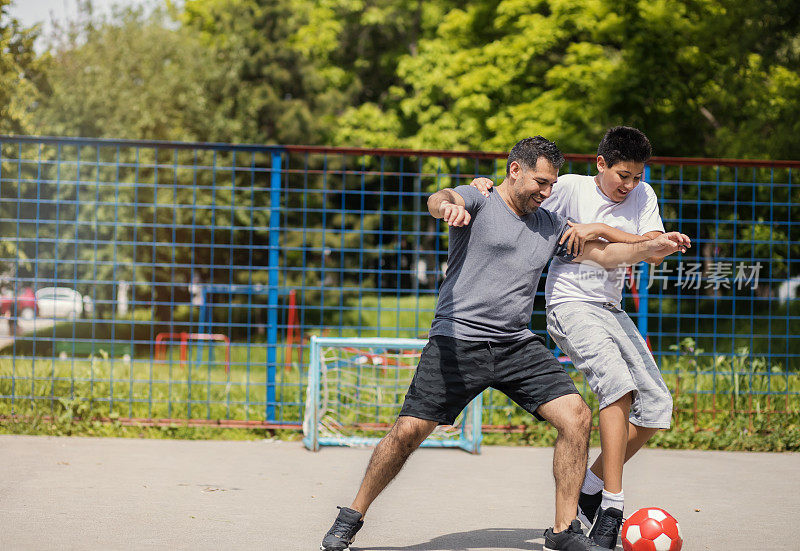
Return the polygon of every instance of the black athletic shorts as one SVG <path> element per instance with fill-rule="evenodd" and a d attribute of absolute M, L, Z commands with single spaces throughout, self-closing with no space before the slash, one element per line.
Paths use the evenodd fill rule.
<path fill-rule="evenodd" d="M 460 413 L 468 403 L 488 387 L 499 390 L 539 420 L 544 419 L 535 412 L 540 405 L 565 395 L 578 393 L 572 380 L 538 335 L 522 341 L 496 343 L 484 341 L 471 341 L 442 336 L 432 336 L 422 352 L 418 366 L 404 401 L 400 415 L 435 421 L 441 424 L 453 424 Z"/>

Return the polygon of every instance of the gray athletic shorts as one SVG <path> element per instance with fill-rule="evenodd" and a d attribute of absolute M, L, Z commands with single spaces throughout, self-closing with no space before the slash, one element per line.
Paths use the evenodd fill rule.
<path fill-rule="evenodd" d="M 673 404 L 672 398 L 658 367 L 644 340 L 629 316 L 623 311 L 610 303 L 576 301 L 560 303 L 547 308 L 547 329 L 556 343 L 570 358 L 573 364 L 584 374 L 588 385 L 598 397 L 600 410 L 630 392 L 634 393 L 629 421 L 638 426 L 665 429 L 670 427 Z"/>

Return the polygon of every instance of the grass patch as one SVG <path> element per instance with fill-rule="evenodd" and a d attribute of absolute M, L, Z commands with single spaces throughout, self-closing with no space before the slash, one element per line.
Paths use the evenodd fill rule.
<path fill-rule="evenodd" d="M 263 345 L 235 345 L 231 346 L 230 368 L 227 373 L 224 346 L 212 346 L 210 361 L 206 355 L 209 349 L 199 359 L 196 347 L 189 348 L 186 363 L 180 362 L 179 346 L 169 347 L 166 357 L 161 362 L 151 358 L 133 358 L 128 360 L 102 355 L 85 358 L 0 358 L 0 415 L 16 415 L 28 417 L 39 415 L 55 416 L 71 409 L 71 403 L 87 403 L 90 409 L 81 412 L 92 417 L 102 417 L 264 420 L 267 408 L 268 386 L 274 386 L 275 402 L 279 417 L 294 422 L 300 417 L 300 396 L 305 392 L 305 383 L 298 367 L 276 369 L 276 381 L 267 385 L 267 347 Z M 279 364 L 288 351 L 281 346 L 277 352 Z M 301 357 L 299 364 L 306 365 L 307 359 Z"/>
<path fill-rule="evenodd" d="M 432 322 L 437 299 L 435 295 L 405 296 L 386 296 L 367 295 L 348 299 L 346 311 L 342 313 L 340 325 L 344 326 L 341 337 L 373 337 L 378 336 L 394 338 L 426 338 Z"/>
<path fill-rule="evenodd" d="M 190 361 L 182 366 L 177 347 L 171 347 L 164 361 L 141 357 L 128 360 L 102 355 L 91 358 L 0 358 L 0 416 L 19 416 L 0 423 L 0 432 L 18 434 L 68 434 L 121 437 L 258 439 L 277 434 L 263 429 L 225 429 L 176 425 L 164 427 L 125 427 L 115 419 L 138 418 L 266 420 L 267 399 L 266 346 L 232 344 L 230 372 L 226 373 L 223 347 L 215 347 L 210 361 L 189 354 Z M 784 371 L 782 365 L 769 365 L 764 358 L 752 357 L 745 348 L 732 356 L 709 356 L 685 339 L 675 357 L 665 358 L 662 367 L 675 400 L 674 428 L 658 433 L 648 444 L 653 447 L 703 449 L 777 451 L 800 451 L 800 374 Z M 486 444 L 529 445 L 552 445 L 557 434 L 544 423 L 539 423 L 499 392 L 489 392 L 484 401 L 484 424 L 523 427 L 519 433 L 485 433 Z M 287 422 L 301 422 L 305 396 L 307 356 L 288 370 L 278 369 L 275 387 L 276 417 Z M 596 415 L 597 402 L 578 372 L 570 371 L 578 387 Z M 393 423 L 395 410 L 387 408 L 373 421 Z M 277 436 L 287 439 L 299 439 L 297 431 L 278 431 Z M 288 353 L 281 345 L 278 349 L 278 362 Z M 598 434 L 593 432 L 593 443 L 598 444 Z"/>

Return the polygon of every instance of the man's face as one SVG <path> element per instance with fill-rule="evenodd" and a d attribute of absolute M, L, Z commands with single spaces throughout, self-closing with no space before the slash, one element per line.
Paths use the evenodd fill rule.
<path fill-rule="evenodd" d="M 512 162 L 510 168 L 510 175 L 515 181 L 509 192 L 510 199 L 517 213 L 521 215 L 527 215 L 537 210 L 543 201 L 550 196 L 553 186 L 557 180 L 558 170 L 547 159 L 540 157 L 537 161 L 535 168 L 531 169 L 522 164 Z"/>
<path fill-rule="evenodd" d="M 615 202 L 622 202 L 640 182 L 644 171 L 644 163 L 628 161 L 619 161 L 609 168 L 603 156 L 598 156 L 597 161 L 598 173 L 598 183 L 603 193 L 610 199 Z"/>

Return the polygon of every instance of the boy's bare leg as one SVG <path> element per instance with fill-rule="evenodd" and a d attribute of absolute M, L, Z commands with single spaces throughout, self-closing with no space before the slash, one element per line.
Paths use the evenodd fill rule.
<path fill-rule="evenodd" d="M 607 450 L 611 449 L 607 445 L 607 438 L 604 432 L 604 424 L 608 426 L 607 418 L 613 419 L 615 412 L 611 411 L 609 415 L 603 416 L 605 412 L 620 402 L 618 401 L 600 411 L 601 453 L 592 465 L 591 470 L 597 477 L 604 481 L 605 487 L 608 491 L 616 493 L 622 489 L 621 481 L 622 471 L 621 467 L 614 467 L 608 472 L 605 466 Z M 623 463 L 628 461 L 659 429 L 637 426 L 632 424 L 627 421 L 630 404 L 630 394 L 627 394 L 627 410 L 623 406 L 624 418 L 624 425 L 627 431 Z M 619 476 L 618 491 L 608 486 L 614 482 L 614 476 L 607 480 L 604 472 L 612 473 L 619 469 Z M 619 457 L 612 460 L 612 464 L 619 464 Z M 610 443 L 615 440 L 612 434 Z M 617 428 L 618 433 L 624 432 Z"/>
<path fill-rule="evenodd" d="M 628 419 L 631 402 L 631 393 L 628 394 L 599 411 L 599 421 L 601 444 L 601 459 L 604 487 L 607 491 L 616 494 L 622 491 L 622 475 L 628 441 Z"/>
<path fill-rule="evenodd" d="M 553 460 L 553 471 L 556 489 L 556 511 L 554 532 L 560 532 L 568 528 L 571 522 L 576 516 L 579 493 L 586 469 L 588 457 L 588 442 L 591 423 L 591 411 L 579 394 L 570 394 L 553 400 L 540 406 L 536 412 L 557 428 L 558 436 L 554 447 Z"/>
<path fill-rule="evenodd" d="M 364 517 L 370 505 L 399 472 L 408 458 L 437 426 L 437 422 L 406 416 L 400 416 L 388 434 L 382 439 L 373 452 L 359 490 L 350 508 L 361 513 Z"/>

